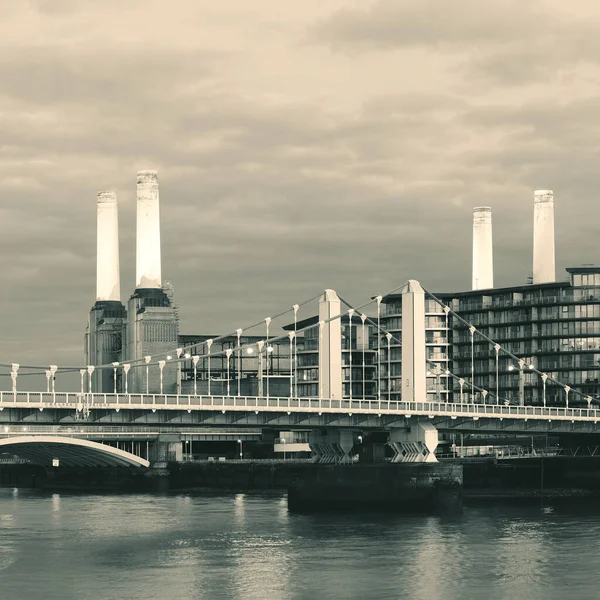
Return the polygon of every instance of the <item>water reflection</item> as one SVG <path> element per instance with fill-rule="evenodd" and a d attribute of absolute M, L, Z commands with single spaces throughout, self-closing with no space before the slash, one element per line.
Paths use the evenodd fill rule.
<path fill-rule="evenodd" d="M 356 598 L 365 599 L 408 598 L 434 600 L 476 599 L 505 600 L 519 598 L 552 600 L 565 597 L 596 598 L 595 574 L 600 560 L 600 511 L 531 508 L 469 509 L 456 518 L 383 516 L 375 514 L 351 515 L 297 515 L 288 513 L 284 496 L 263 494 L 214 495 L 45 495 L 38 492 L 0 490 L 0 598 L 32 598 L 94 600 L 165 598 L 177 599 L 323 599 Z"/>

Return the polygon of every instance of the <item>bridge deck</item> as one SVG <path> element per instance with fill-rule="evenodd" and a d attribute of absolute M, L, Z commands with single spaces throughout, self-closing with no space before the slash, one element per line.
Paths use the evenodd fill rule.
<path fill-rule="evenodd" d="M 27 407 L 42 410 L 46 408 L 75 410 L 90 409 L 105 409 L 118 411 L 128 409 L 154 411 L 158 410 L 193 411 L 243 411 L 248 412 L 340 414 L 395 415 L 457 418 L 461 417 L 476 420 L 480 418 L 493 419 L 568 421 L 580 421 L 596 423 L 600 420 L 600 409 L 524 406 L 510 406 L 486 404 L 468 404 L 429 402 L 380 401 L 369 399 L 336 399 L 232 396 L 209 396 L 138 394 L 99 394 L 24 392 L 0 392 L 0 410 L 5 407 Z"/>

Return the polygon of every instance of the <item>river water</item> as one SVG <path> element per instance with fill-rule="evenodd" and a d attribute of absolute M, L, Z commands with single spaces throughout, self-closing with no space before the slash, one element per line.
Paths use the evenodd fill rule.
<path fill-rule="evenodd" d="M 33 490 L 0 489 L 0 600 L 49 600 L 248 599 L 373 600 L 407 598 L 418 600 L 491 599 L 597 600 L 600 596 L 600 507 L 596 510 L 507 507 L 466 508 L 461 516 L 449 517 L 405 517 L 373 514 L 312 516 L 289 514 L 284 494 L 113 495 L 44 494 Z"/>

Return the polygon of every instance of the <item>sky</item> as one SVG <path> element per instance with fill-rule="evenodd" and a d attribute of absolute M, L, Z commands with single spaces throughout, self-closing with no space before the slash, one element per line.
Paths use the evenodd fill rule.
<path fill-rule="evenodd" d="M 596 196 L 600 183 L 600 15 L 594 0 L 494 0 L 305 0 L 296 3 L 277 0 L 127 0 L 0 0 L 0 214 L 1 290 L 0 363 L 82 365 L 83 339 L 88 313 L 95 300 L 97 191 L 115 189 L 119 203 L 122 300 L 127 301 L 135 286 L 135 183 L 138 169 L 159 170 L 163 277 L 174 285 L 182 333 L 226 333 L 282 311 L 331 287 L 355 306 L 415 278 L 434 292 L 471 289 L 472 208 L 491 205 L 493 212 L 496 286 L 523 284 L 532 272 L 533 191 L 554 189 L 556 212 L 557 278 L 564 279 L 564 267 L 600 262 L 597 243 L 600 210 Z"/>

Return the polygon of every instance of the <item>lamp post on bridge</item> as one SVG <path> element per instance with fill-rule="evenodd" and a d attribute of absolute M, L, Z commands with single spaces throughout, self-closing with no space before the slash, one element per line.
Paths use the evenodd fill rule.
<path fill-rule="evenodd" d="M 92 375 L 95 369 L 95 365 L 89 365 L 87 366 L 88 380 L 88 393 L 92 395 Z"/>
<path fill-rule="evenodd" d="M 117 393 L 117 369 L 119 366 L 119 362 L 113 362 L 112 365 L 113 366 L 114 392 L 115 396 Z"/>
<path fill-rule="evenodd" d="M 495 383 L 496 385 L 496 404 L 498 405 L 500 404 L 499 393 L 499 353 L 501 349 L 500 345 L 496 343 L 494 346 L 495 354 L 496 379 Z"/>
<path fill-rule="evenodd" d="M 192 356 L 193 369 L 194 379 L 194 396 L 197 396 L 197 366 L 200 357 L 197 355 L 193 355 L 195 356 Z"/>
<path fill-rule="evenodd" d="M 382 297 L 381 295 L 376 297 L 377 309 L 377 373 L 377 397 L 380 409 L 381 399 L 381 363 L 380 359 L 381 345 L 381 334 L 380 317 Z"/>
<path fill-rule="evenodd" d="M 226 353 L 227 371 L 227 395 L 229 398 L 230 394 L 230 358 L 233 352 L 232 348 L 228 348 L 225 352 Z"/>
<path fill-rule="evenodd" d="M 323 343 L 323 329 L 325 325 L 325 321 L 321 319 L 318 323 L 319 329 L 319 351 L 320 353 Z M 322 382 L 323 378 L 321 375 L 321 362 L 319 362 L 319 380 L 318 384 L 319 390 L 319 400 L 323 400 L 323 387 Z M 296 381 L 296 387 L 298 384 Z M 296 390 L 297 392 L 297 387 Z"/>
<path fill-rule="evenodd" d="M 243 443 L 241 439 L 238 439 L 237 441 L 239 445 L 239 459 L 242 460 L 243 458 Z"/>
<path fill-rule="evenodd" d="M 259 397 L 263 397 L 263 358 L 262 353 L 264 345 L 264 340 L 257 341 L 258 353 L 259 364 L 258 375 L 258 382 L 259 386 L 258 395 Z"/>
<path fill-rule="evenodd" d="M 288 334 L 289 339 L 290 357 L 290 399 L 294 397 L 294 378 L 293 357 L 293 353 L 294 339 L 296 335 L 293 331 Z"/>
<path fill-rule="evenodd" d="M 365 314 L 361 314 L 360 316 L 362 323 L 362 381 L 363 401 L 366 396 L 366 376 L 365 353 L 365 322 L 367 318 Z M 368 345 L 368 338 L 366 342 Z"/>
<path fill-rule="evenodd" d="M 49 369 L 51 373 L 51 390 L 54 395 L 55 392 L 55 375 L 58 369 L 58 365 L 50 365 Z"/>
<path fill-rule="evenodd" d="M 237 389 L 237 396 L 239 397 L 241 393 L 241 376 L 243 365 L 243 360 L 241 346 L 241 336 L 244 331 L 240 328 L 236 329 L 237 340 L 238 362 Z M 229 373 L 228 376 L 228 395 L 230 395 L 229 392 Z M 228 370 L 229 368 L 229 356 L 231 353 L 227 356 L 228 362 Z"/>
<path fill-rule="evenodd" d="M 571 389 L 570 386 L 566 385 L 565 387 L 564 385 L 565 393 L 565 397 L 566 409 L 570 408 L 569 407 L 569 393 Z"/>
<path fill-rule="evenodd" d="M 80 369 L 81 388 L 81 392 L 82 396 L 85 393 L 84 388 L 84 380 L 86 372 L 86 369 Z M 50 381 L 52 377 L 52 372 L 49 370 L 46 371 L 47 383 L 47 391 L 50 392 Z"/>
<path fill-rule="evenodd" d="M 388 399 L 388 410 L 389 410 L 391 399 L 391 344 L 392 334 L 388 332 L 386 333 L 387 345 L 387 360 L 388 364 L 387 375 Z"/>
<path fill-rule="evenodd" d="M 131 368 L 131 364 L 125 364 L 123 365 L 124 377 L 124 390 L 125 394 L 128 394 L 128 373 Z"/>
<path fill-rule="evenodd" d="M 166 364 L 166 360 L 159 360 L 158 363 L 160 374 L 160 395 L 163 395 L 163 371 Z"/>
<path fill-rule="evenodd" d="M 350 308 L 348 311 L 349 323 L 349 336 L 348 353 L 349 375 L 349 398 L 351 401 L 353 396 L 352 391 L 352 384 L 353 382 L 352 373 L 352 318 L 354 313 L 354 309 Z"/>
<path fill-rule="evenodd" d="M 294 344 L 294 352 L 293 363 L 291 353 L 290 356 L 290 361 L 291 373 L 293 370 L 293 379 L 295 394 L 292 394 L 296 397 L 298 397 L 298 382 L 297 359 L 297 316 L 299 308 L 298 303 L 292 306 L 294 313 Z M 292 363 L 294 368 L 292 370 Z"/>
<path fill-rule="evenodd" d="M 176 354 L 178 363 L 177 380 L 177 396 L 181 395 L 182 383 L 182 372 L 181 361 L 180 359 L 183 352 L 183 348 L 177 348 L 176 350 Z"/>
<path fill-rule="evenodd" d="M 270 347 L 269 342 L 269 326 L 272 320 L 270 316 L 265 318 L 266 330 L 266 365 L 266 396 L 268 400 L 270 392 L 269 368 L 269 364 L 270 360 L 269 355 L 272 351 L 272 347 Z"/>
<path fill-rule="evenodd" d="M 469 329 L 471 341 L 471 403 L 475 404 L 475 381 L 474 360 L 474 335 L 477 329 L 473 326 L 470 326 Z"/>
<path fill-rule="evenodd" d="M 149 394 L 149 364 L 151 360 L 151 356 L 149 355 L 148 355 L 144 357 L 144 358 L 146 365 L 146 394 Z"/>
<path fill-rule="evenodd" d="M 17 390 L 17 381 L 19 366 L 21 366 L 17 363 L 12 363 L 11 366 L 11 370 L 12 390 L 13 394 L 16 394 Z"/>
<path fill-rule="evenodd" d="M 207 355 L 208 353 L 207 362 L 207 373 L 208 381 L 207 379 L 208 387 L 208 395 L 211 396 L 211 347 L 213 343 L 213 339 L 208 339 L 206 343 L 207 345 Z"/>

